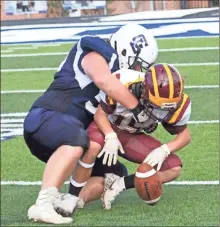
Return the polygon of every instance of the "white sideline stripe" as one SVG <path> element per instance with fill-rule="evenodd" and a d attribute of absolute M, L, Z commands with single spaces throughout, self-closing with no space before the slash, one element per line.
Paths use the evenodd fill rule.
<path fill-rule="evenodd" d="M 164 184 L 167 185 L 181 185 L 185 186 L 196 185 L 219 185 L 219 181 L 173 181 L 175 182 L 171 182 Z M 18 185 L 25 186 L 36 185 L 40 185 L 43 183 L 40 181 L 1 181 L 1 185 Z M 66 182 L 65 183 L 65 184 L 69 184 L 69 181 L 68 181 Z"/>
<path fill-rule="evenodd" d="M 59 69 L 54 67 L 52 68 L 53 67 L 49 68 L 51 67 L 47 67 L 45 68 L 27 68 L 11 69 L 1 69 L 1 72 L 23 72 L 32 71 L 30 72 L 37 71 L 51 71 Z M 171 65 L 178 66 L 208 66 L 219 65 L 219 62 L 205 62 L 203 63 L 170 63 Z"/>
<path fill-rule="evenodd" d="M 39 53 L 23 54 L 9 54 L 1 55 L 2 58 L 20 57 L 24 57 L 41 56 L 55 56 L 62 55 L 66 55 L 70 52 L 49 52 L 47 53 Z M 191 48 L 174 48 L 162 49 L 158 51 L 161 52 L 165 52 L 186 51 L 204 50 L 217 50 L 220 48 L 218 47 L 193 47 Z"/>
<path fill-rule="evenodd" d="M 1 91 L 1 94 L 9 94 L 24 93 L 42 93 L 46 91 L 44 90 L 4 90 L 6 91 Z M 206 89 L 211 88 L 219 88 L 219 85 L 194 85 L 190 86 L 186 86 L 183 88 L 188 89 L 197 89 L 197 88 L 199 89 L 208 88 Z"/>

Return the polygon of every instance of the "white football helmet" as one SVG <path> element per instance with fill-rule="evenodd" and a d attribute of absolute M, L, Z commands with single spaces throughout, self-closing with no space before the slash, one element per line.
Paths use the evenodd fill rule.
<path fill-rule="evenodd" d="M 110 41 L 111 46 L 117 51 L 119 58 L 119 67 L 122 68 L 132 69 L 140 71 L 148 69 L 155 61 L 157 57 L 158 53 L 158 48 L 157 43 L 151 32 L 142 26 L 134 23 L 122 26 L 118 31 L 111 36 Z"/>

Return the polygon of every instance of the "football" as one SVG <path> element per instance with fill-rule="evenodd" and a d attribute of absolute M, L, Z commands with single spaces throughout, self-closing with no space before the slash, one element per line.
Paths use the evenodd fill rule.
<path fill-rule="evenodd" d="M 140 198 L 146 202 L 147 204 L 152 206 L 156 204 L 159 200 L 162 194 L 162 184 L 160 180 L 159 179 L 157 171 L 152 167 L 146 163 L 141 163 L 143 164 L 140 164 L 136 172 L 134 182 L 136 191 Z"/>

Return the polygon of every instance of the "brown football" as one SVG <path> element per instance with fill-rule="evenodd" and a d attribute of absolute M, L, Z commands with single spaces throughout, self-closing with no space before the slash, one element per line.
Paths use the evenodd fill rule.
<path fill-rule="evenodd" d="M 140 164 L 136 172 L 134 182 L 136 191 L 140 198 L 144 200 L 148 205 L 155 205 L 159 200 L 162 194 L 162 184 L 160 180 L 159 179 L 158 174 L 156 170 L 146 163 L 141 163 L 143 164 Z"/>

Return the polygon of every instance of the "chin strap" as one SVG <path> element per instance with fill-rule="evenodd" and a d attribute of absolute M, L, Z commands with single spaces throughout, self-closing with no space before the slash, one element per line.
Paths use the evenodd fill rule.
<path fill-rule="evenodd" d="M 140 100 L 141 96 L 141 86 L 142 82 L 138 82 L 138 83 L 131 84 L 130 89 L 133 95 L 139 100 Z"/>

